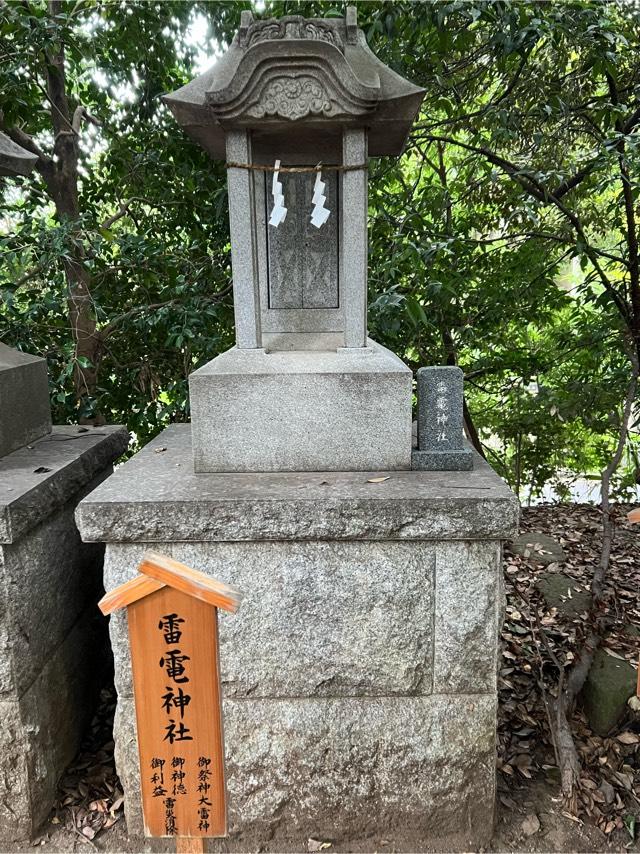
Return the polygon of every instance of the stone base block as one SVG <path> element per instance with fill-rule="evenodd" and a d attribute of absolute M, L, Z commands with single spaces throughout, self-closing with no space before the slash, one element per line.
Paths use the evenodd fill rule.
<path fill-rule="evenodd" d="M 223 842 L 224 850 L 258 850 L 267 843 L 270 849 L 306 850 L 309 837 L 377 851 L 365 841 L 387 839 L 394 850 L 477 850 L 488 843 L 492 833 L 495 795 L 495 740 L 496 696 L 473 694 L 452 696 L 310 699 L 224 700 L 230 840 Z M 127 699 L 119 701 L 116 725 L 117 762 L 126 791 L 140 791 L 134 703 Z M 127 825 L 130 834 L 141 831 L 142 819 L 138 797 L 127 801 Z"/>
<path fill-rule="evenodd" d="M 57 649 L 50 651 L 41 671 L 22 696 L 10 695 L 11 699 L 0 698 L 0 766 L 2 773 L 0 788 L 0 841 L 31 839 L 51 810 L 61 774 L 77 752 L 81 739 L 95 706 L 100 677 L 106 660 L 99 652 L 105 649 L 107 640 L 104 622 L 92 607 L 77 622 Z"/>
<path fill-rule="evenodd" d="M 0 458 L 50 433 L 52 428 L 46 360 L 11 348 L 0 342 Z"/>
<path fill-rule="evenodd" d="M 411 465 L 411 372 L 394 354 L 370 340 L 369 346 L 361 350 L 340 350 L 331 352 L 242 350 L 233 347 L 189 376 L 194 462 L 196 472 L 355 471 L 408 470 Z"/>
<path fill-rule="evenodd" d="M 350 850 L 375 851 L 383 838 L 392 850 L 477 850 L 492 835 L 495 776 L 495 723 L 499 628 L 502 612 L 500 541 L 514 536 L 517 516 L 517 500 L 482 459 L 470 473 L 402 471 L 374 484 L 362 473 L 193 474 L 186 424 L 169 428 L 80 503 L 76 516 L 84 538 L 106 541 L 105 586 L 109 591 L 136 575 L 143 552 L 150 547 L 238 588 L 244 595 L 237 615 L 220 614 L 220 660 L 229 791 L 230 835 L 220 850 L 306 850 L 307 837 L 334 840 Z M 110 625 L 118 698 L 115 734 L 117 767 L 124 787 L 128 832 L 142 835 L 139 774 L 126 613 L 113 614 Z"/>
<path fill-rule="evenodd" d="M 435 451 L 413 450 L 411 458 L 411 466 L 413 470 L 434 471 L 469 471 L 473 469 L 473 452 L 468 448 L 456 450 Z"/>

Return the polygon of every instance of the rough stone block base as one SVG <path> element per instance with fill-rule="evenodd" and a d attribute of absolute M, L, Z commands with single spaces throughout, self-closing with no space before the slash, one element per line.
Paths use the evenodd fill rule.
<path fill-rule="evenodd" d="M 374 850 L 383 838 L 395 850 L 474 849 L 487 843 L 493 828 L 498 635 L 502 612 L 500 543 L 516 530 L 517 500 L 479 457 L 471 473 L 395 472 L 385 482 L 371 483 L 363 473 L 192 474 L 187 427 L 175 426 L 155 440 L 82 502 L 76 514 L 84 537 L 106 541 L 105 586 L 109 591 L 135 575 L 145 549 L 150 547 L 237 587 L 245 595 L 237 615 L 220 614 L 220 649 L 231 837 L 218 845 L 224 850 L 306 850 L 308 836 L 337 841 L 353 850 Z M 113 614 L 110 627 L 119 699 L 115 730 L 117 768 L 124 785 L 128 831 L 134 836 L 142 833 L 139 775 L 126 613 Z"/>
<path fill-rule="evenodd" d="M 374 850 L 383 838 L 396 850 L 474 850 L 487 844 L 492 834 L 495 796 L 495 738 L 496 696 L 474 694 L 409 697 L 298 699 L 224 700 L 230 838 L 224 843 L 224 850 L 253 851 L 265 845 L 270 849 L 305 850 L 308 837 Z M 140 785 L 133 699 L 120 699 L 117 716 L 117 761 L 125 791 L 137 793 Z M 129 833 L 139 831 L 142 819 L 138 797 L 128 797 L 126 814 Z"/>
<path fill-rule="evenodd" d="M 11 348 L 0 342 L 0 458 L 50 433 L 52 428 L 46 360 Z"/>

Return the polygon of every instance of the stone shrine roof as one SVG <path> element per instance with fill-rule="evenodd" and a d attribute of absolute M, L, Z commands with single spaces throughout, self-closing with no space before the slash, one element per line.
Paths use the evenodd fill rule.
<path fill-rule="evenodd" d="M 369 128 L 369 152 L 371 156 L 400 155 L 426 90 L 410 83 L 385 65 L 369 49 L 363 32 L 358 27 L 355 7 L 348 7 L 345 19 L 307 19 L 300 16 L 254 21 L 250 12 L 243 12 L 240 28 L 228 50 L 213 67 L 180 89 L 163 97 L 179 124 L 214 158 L 225 158 L 225 131 L 234 128 L 268 127 L 275 129 L 290 128 L 292 122 L 321 127 L 359 126 Z"/>

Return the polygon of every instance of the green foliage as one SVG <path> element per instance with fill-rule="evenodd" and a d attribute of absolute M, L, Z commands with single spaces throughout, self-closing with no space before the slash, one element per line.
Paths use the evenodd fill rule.
<path fill-rule="evenodd" d="M 414 368 L 430 363 L 460 364 L 465 373 L 469 411 L 490 460 L 513 485 L 535 495 L 549 482 L 559 485 L 574 472 L 596 473 L 611 456 L 629 372 L 624 342 L 635 317 L 631 298 L 629 224 L 625 214 L 620 162 L 627 164 L 629 189 L 637 207 L 640 168 L 638 122 L 628 124 L 638 108 L 640 19 L 632 7 L 596 1 L 556 4 L 454 1 L 433 3 L 359 2 L 357 15 L 371 47 L 382 60 L 427 91 L 423 109 L 402 160 L 372 163 L 370 186 L 370 326 L 373 337 L 395 350 Z M 73 107 L 81 104 L 98 124 L 84 122 L 81 133 L 79 223 L 58 220 L 40 176 L 6 184 L 0 247 L 1 336 L 8 343 L 48 356 L 55 420 L 68 421 L 100 411 L 108 420 L 127 423 L 143 443 L 170 421 L 188 419 L 187 375 L 233 341 L 226 189 L 223 164 L 213 162 L 179 130 L 158 96 L 182 85 L 195 74 L 194 20 L 207 19 L 209 54 L 233 37 L 243 3 L 77 1 L 63 4 L 53 18 L 44 2 L 12 3 L 0 8 L 0 95 L 4 127 L 21 126 L 46 150 L 52 143 L 51 107 L 43 92 L 45 50 L 62 41 L 66 49 L 66 83 Z M 69 322 L 65 260 L 77 239 L 83 240 L 93 308 L 101 338 L 97 389 L 79 403 L 74 383 L 76 352 Z M 263 14 L 341 15 L 342 3 L 270 2 Z M 631 441 L 619 488 L 630 488 L 636 479 L 638 448 Z M 549 199 L 549 188 L 557 192 L 564 211 Z"/>

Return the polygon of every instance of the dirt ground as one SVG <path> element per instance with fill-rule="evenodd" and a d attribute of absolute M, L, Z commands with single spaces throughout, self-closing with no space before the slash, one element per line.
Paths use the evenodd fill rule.
<path fill-rule="evenodd" d="M 503 660 L 499 688 L 497 816 L 494 836 L 487 852 L 609 852 L 640 851 L 640 719 L 631 713 L 606 738 L 595 736 L 579 708 L 572 722 L 583 769 L 579 819 L 563 812 L 558 775 L 545 712 L 541 685 L 552 695 L 557 674 L 541 651 L 540 626 L 548 633 L 547 641 L 560 661 L 570 663 L 584 631 L 584 614 L 567 619 L 545 605 L 535 588 L 539 574 L 560 568 L 556 565 L 546 566 L 535 553 L 519 557 L 506 550 L 504 564 L 507 607 L 503 638 Z M 176 849 L 161 840 L 132 841 L 127 837 L 120 785 L 114 768 L 111 725 L 115 700 L 112 688 L 104 688 L 98 712 L 83 749 L 61 781 L 58 804 L 35 840 L 3 849 L 8 851 L 76 852 L 158 852 Z M 640 526 L 627 523 L 625 506 L 616 509 L 617 536 L 611 563 L 610 582 L 612 593 L 613 627 L 605 642 L 612 655 L 637 663 L 639 638 L 630 636 L 629 626 L 640 628 Z M 599 510 L 587 505 L 548 505 L 523 510 L 522 529 L 552 535 L 562 546 L 567 556 L 561 570 L 572 577 L 576 592 L 588 590 L 590 574 L 599 550 Z M 386 839 L 337 844 L 329 840 L 301 840 L 289 850 L 318 851 L 322 842 L 331 843 L 326 851 L 393 851 L 393 845 Z M 209 850 L 225 851 L 225 842 L 211 843 Z"/>

